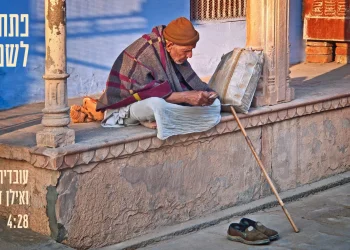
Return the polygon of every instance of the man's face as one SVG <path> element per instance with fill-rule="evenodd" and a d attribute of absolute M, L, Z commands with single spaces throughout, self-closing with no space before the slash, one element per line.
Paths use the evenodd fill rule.
<path fill-rule="evenodd" d="M 192 57 L 192 51 L 195 47 L 195 45 L 193 45 L 183 46 L 174 44 L 173 42 L 167 41 L 166 44 L 166 48 L 174 62 L 177 64 L 183 64 L 187 59 Z"/>

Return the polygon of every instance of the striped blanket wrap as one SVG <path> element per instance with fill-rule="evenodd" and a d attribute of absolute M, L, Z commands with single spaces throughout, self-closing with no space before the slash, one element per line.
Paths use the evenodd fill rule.
<path fill-rule="evenodd" d="M 164 98 L 168 96 L 173 92 L 180 92 L 188 90 L 193 90 L 212 91 L 197 75 L 193 70 L 187 61 L 180 65 L 174 64 L 165 48 L 165 40 L 162 34 L 165 26 L 158 26 L 153 28 L 152 33 L 144 35 L 129 46 L 117 57 L 110 72 L 106 85 L 106 89 L 99 99 L 96 109 L 98 111 L 103 111 L 107 109 L 117 109 L 131 104 L 138 101 L 152 97 L 157 97 Z M 174 67 L 177 68 L 178 73 L 180 73 L 187 84 L 180 82 Z"/>

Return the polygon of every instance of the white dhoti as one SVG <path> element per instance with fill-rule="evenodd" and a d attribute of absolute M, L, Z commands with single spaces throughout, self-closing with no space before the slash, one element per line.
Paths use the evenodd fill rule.
<path fill-rule="evenodd" d="M 107 127 L 114 127 L 136 125 L 140 122 L 147 121 L 151 122 L 155 121 L 157 124 L 157 137 L 162 140 L 174 135 L 185 134 L 207 131 L 219 123 L 221 118 L 220 111 L 220 102 L 217 98 L 211 106 L 185 106 L 169 103 L 161 98 L 153 97 L 132 104 L 127 107 L 116 110 L 107 110 L 105 114 L 105 118 L 102 122 L 102 126 Z"/>

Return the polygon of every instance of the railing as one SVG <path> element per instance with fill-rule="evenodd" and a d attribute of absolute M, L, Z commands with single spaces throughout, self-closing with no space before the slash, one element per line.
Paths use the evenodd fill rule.
<path fill-rule="evenodd" d="M 191 20 L 196 21 L 218 20 L 225 19 L 242 18 L 246 16 L 246 0 L 190 0 L 191 8 L 190 6 L 191 14 Z"/>

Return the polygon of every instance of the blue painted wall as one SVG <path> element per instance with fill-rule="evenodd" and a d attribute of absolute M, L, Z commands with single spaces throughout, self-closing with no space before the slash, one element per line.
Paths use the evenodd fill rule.
<path fill-rule="evenodd" d="M 173 19 L 180 16 L 185 16 L 189 19 L 189 0 L 74 0 L 67 3 L 67 71 L 71 75 L 68 79 L 68 91 L 69 97 L 82 96 L 102 92 L 105 86 L 105 81 L 108 75 L 109 70 L 115 59 L 124 48 L 143 34 L 148 33 L 156 25 L 169 23 Z M 45 50 L 44 27 L 44 0 L 13 0 L 9 1 L 2 1 L 1 5 L 0 14 L 30 14 L 30 29 L 29 38 L 20 38 L 0 37 L 0 44 L 18 44 L 22 41 L 30 45 L 27 67 L 23 67 L 23 51 L 19 53 L 17 67 L 13 68 L 7 67 L 0 67 L 0 110 L 28 103 L 44 101 L 44 82 L 42 78 L 44 71 Z"/>
<path fill-rule="evenodd" d="M 112 64 L 121 51 L 132 42 L 143 34 L 149 33 L 153 26 L 167 23 L 180 16 L 190 17 L 190 0 L 67 0 L 67 70 L 70 75 L 68 79 L 68 97 L 74 97 L 88 95 L 102 92 L 105 86 L 105 82 Z M 44 0 L 12 0 L 2 2 L 0 12 L 7 14 L 30 14 L 30 33 L 28 38 L 20 38 L 0 37 L 0 44 L 18 44 L 22 41 L 30 46 L 27 66 L 23 68 L 23 51 L 19 51 L 17 68 L 0 67 L 0 110 L 11 108 L 19 105 L 44 101 L 44 82 L 42 78 L 44 71 L 45 54 L 44 31 Z M 231 22 L 217 22 L 195 25 L 202 37 L 194 51 L 194 56 L 190 61 L 193 67 L 201 77 L 210 76 L 214 71 L 222 55 L 237 47 L 243 47 L 245 43 L 245 20 Z M 292 0 L 291 5 L 290 24 L 291 62 L 301 61 L 302 42 L 301 37 L 301 0 Z"/>
<path fill-rule="evenodd" d="M 290 0 L 290 16 L 289 37 L 291 46 L 290 49 L 290 62 L 291 64 L 295 64 L 304 61 L 305 54 L 304 51 L 303 31 L 302 12 L 302 0 Z"/>

